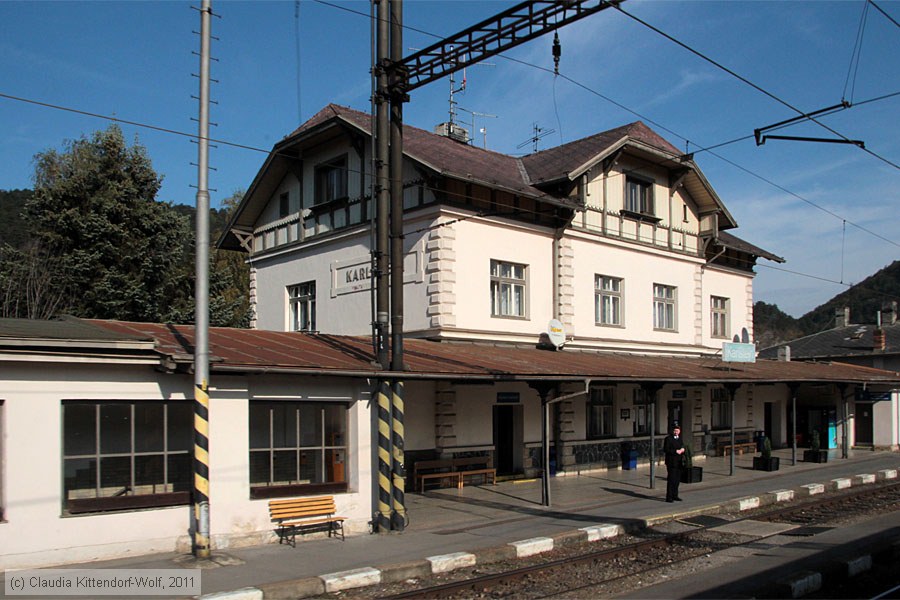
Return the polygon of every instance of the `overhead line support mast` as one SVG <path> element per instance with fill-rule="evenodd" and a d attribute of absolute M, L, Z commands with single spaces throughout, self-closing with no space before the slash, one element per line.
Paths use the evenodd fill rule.
<path fill-rule="evenodd" d="M 384 265 L 384 256 L 390 254 L 389 269 L 378 268 L 375 323 L 378 342 L 378 361 L 383 369 L 387 366 L 387 296 L 385 292 L 386 276 L 390 274 L 390 370 L 396 373 L 404 371 L 402 329 L 403 325 L 402 186 L 403 131 L 402 104 L 409 101 L 409 92 L 474 64 L 605 9 L 617 6 L 625 0 L 532 0 L 521 3 L 402 59 L 402 0 L 372 0 L 376 3 L 378 24 L 377 56 L 373 71 L 377 75 L 376 104 L 376 125 L 375 164 L 379 170 L 376 234 L 376 256 L 380 265 Z M 403 412 L 403 381 L 395 377 L 392 381 L 381 379 L 378 384 L 378 459 L 379 481 L 373 531 L 404 530 L 407 521 L 404 496 L 405 478 Z M 385 176 L 390 180 L 390 201 L 384 197 Z M 549 474 L 545 466 L 544 473 L 545 483 Z M 390 109 L 385 111 L 384 102 L 389 102 Z"/>

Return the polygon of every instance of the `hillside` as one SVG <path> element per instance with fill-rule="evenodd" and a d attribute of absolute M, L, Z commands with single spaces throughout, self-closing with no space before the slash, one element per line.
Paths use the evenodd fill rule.
<path fill-rule="evenodd" d="M 777 306 L 760 302 L 754 304 L 754 329 L 756 342 L 759 348 L 767 348 L 794 339 L 826 330 L 834 326 L 835 311 L 849 306 L 851 323 L 872 324 L 876 323 L 878 313 L 885 302 L 900 302 L 900 261 L 896 261 L 797 319 L 780 311 Z"/>

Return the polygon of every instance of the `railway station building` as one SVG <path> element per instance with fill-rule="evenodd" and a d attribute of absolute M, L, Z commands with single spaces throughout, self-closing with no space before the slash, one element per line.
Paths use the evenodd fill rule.
<path fill-rule="evenodd" d="M 678 421 L 697 454 L 724 452 L 734 430 L 735 440 L 750 445 L 762 431 L 779 447 L 791 443 L 790 411 L 798 396 L 843 408 L 840 427 L 851 432 L 858 390 L 887 394 L 891 422 L 876 432 L 881 447 L 898 448 L 898 372 L 832 362 L 729 359 L 722 344 L 752 340 L 753 268 L 757 260 L 782 261 L 779 257 L 731 234 L 737 224 L 694 161 L 640 122 L 522 157 L 504 155 L 412 127 L 404 128 L 404 371 L 392 372 L 374 362 L 372 332 L 371 116 L 331 104 L 272 148 L 218 246 L 246 253 L 251 269 L 252 328 L 210 330 L 210 500 L 213 549 L 275 540 L 266 502 L 275 497 L 332 494 L 351 534 L 369 532 L 377 496 L 377 422 L 372 390 L 382 378 L 404 381 L 406 490 L 415 490 L 415 463 L 433 459 L 482 457 L 508 479 L 621 467 L 622 445 L 635 449 L 644 465 L 672 422 Z M 194 331 L 191 326 L 70 319 L 54 321 L 0 320 L 0 457 L 0 567 L 17 568 L 189 548 Z M 552 446 L 551 464 L 543 464 L 544 440 Z"/>

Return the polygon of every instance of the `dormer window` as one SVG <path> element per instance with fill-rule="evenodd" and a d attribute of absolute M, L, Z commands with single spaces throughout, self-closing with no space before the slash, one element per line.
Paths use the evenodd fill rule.
<path fill-rule="evenodd" d="M 652 182 L 628 176 L 626 177 L 624 210 L 634 214 L 654 217 L 653 186 Z"/>
<path fill-rule="evenodd" d="M 316 204 L 324 204 L 335 200 L 347 198 L 348 192 L 347 156 L 345 155 L 326 162 L 316 167 L 315 176 L 315 181 L 316 187 L 315 192 Z"/>

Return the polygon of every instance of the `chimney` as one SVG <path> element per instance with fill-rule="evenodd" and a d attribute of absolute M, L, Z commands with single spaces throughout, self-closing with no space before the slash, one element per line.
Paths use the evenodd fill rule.
<path fill-rule="evenodd" d="M 849 307 L 843 307 L 835 310 L 835 329 L 846 327 L 850 325 L 850 311 Z"/>
<path fill-rule="evenodd" d="M 873 352 L 884 352 L 886 348 L 886 336 L 884 331 L 881 327 L 877 327 L 873 332 Z"/>
<path fill-rule="evenodd" d="M 458 142 L 466 144 L 470 141 L 469 133 L 467 129 L 453 122 L 446 122 L 437 125 L 434 129 L 435 134 L 452 139 Z"/>
<path fill-rule="evenodd" d="M 777 357 L 779 361 L 787 362 L 791 362 L 791 351 L 790 346 L 785 346 L 779 347 L 777 353 Z"/>
<path fill-rule="evenodd" d="M 883 302 L 881 311 L 882 315 L 882 324 L 885 326 L 891 326 L 897 323 L 898 302 L 894 301 Z"/>

